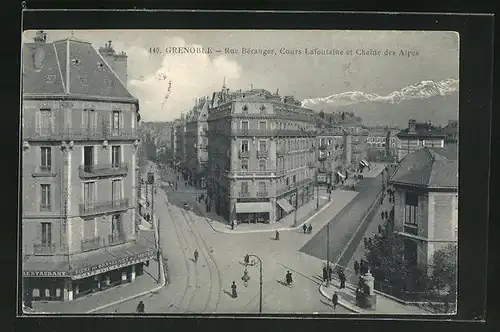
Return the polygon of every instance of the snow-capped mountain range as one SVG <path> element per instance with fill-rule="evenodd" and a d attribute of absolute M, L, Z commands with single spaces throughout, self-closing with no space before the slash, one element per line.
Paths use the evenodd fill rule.
<path fill-rule="evenodd" d="M 417 99 L 425 99 L 436 96 L 446 96 L 458 91 L 459 85 L 458 79 L 448 78 L 438 82 L 430 81 L 425 81 L 405 87 L 398 91 L 395 91 L 385 96 L 381 96 L 374 93 L 368 93 L 357 91 L 339 93 L 326 97 L 322 97 L 310 99 L 306 99 L 301 102 L 304 107 L 311 107 L 320 104 L 330 104 L 330 106 L 338 106 L 340 107 L 354 104 L 370 102 L 377 102 L 395 104 L 406 100 Z"/>

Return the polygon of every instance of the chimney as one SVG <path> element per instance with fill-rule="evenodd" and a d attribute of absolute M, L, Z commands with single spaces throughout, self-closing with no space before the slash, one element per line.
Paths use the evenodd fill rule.
<path fill-rule="evenodd" d="M 46 41 L 46 33 L 42 30 L 40 30 L 36 32 L 36 36 L 34 37 L 34 41 L 38 44 L 44 44 Z"/>
<path fill-rule="evenodd" d="M 408 132 L 411 133 L 415 133 L 416 131 L 416 120 L 412 119 L 410 119 L 408 123 L 408 130 L 409 128 Z"/>

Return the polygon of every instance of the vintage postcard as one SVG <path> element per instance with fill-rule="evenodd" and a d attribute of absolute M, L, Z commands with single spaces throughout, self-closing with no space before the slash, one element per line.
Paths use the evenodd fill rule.
<path fill-rule="evenodd" d="M 22 300 L 24 313 L 39 314 L 261 314 L 405 315 L 455 314 L 457 306 L 459 33 L 452 32 L 387 31 L 197 30 L 28 30 L 22 35 L 22 279 Z"/>

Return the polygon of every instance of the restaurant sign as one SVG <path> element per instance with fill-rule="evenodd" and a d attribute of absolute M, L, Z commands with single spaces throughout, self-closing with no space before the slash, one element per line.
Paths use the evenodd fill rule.
<path fill-rule="evenodd" d="M 126 257 L 116 260 L 110 261 L 100 264 L 76 270 L 73 274 L 72 279 L 82 279 L 91 276 L 96 275 L 121 268 L 138 263 L 145 260 L 151 259 L 155 256 L 153 251 L 149 251 L 138 255 Z"/>
<path fill-rule="evenodd" d="M 23 276 L 26 277 L 64 277 L 68 276 L 68 272 L 66 271 L 37 271 L 25 270 L 27 271 L 23 271 Z"/>

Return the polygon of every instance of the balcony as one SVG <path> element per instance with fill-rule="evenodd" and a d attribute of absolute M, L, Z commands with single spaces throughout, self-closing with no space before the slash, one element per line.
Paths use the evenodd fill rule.
<path fill-rule="evenodd" d="M 31 172 L 32 177 L 56 177 L 55 170 L 51 165 L 41 165 L 39 166 L 31 166 L 29 170 L 30 174 Z M 25 167 L 23 164 L 23 168 Z"/>
<path fill-rule="evenodd" d="M 247 177 L 269 177 L 273 176 L 274 173 L 276 176 L 278 171 L 269 171 L 271 170 L 265 171 L 242 170 L 240 171 L 229 171 L 225 170 L 224 172 L 227 176 L 232 177 L 230 176 L 235 176 L 242 177 L 240 176 Z"/>
<path fill-rule="evenodd" d="M 82 179 L 95 177 L 116 176 L 122 175 L 124 176 L 128 174 L 128 163 L 118 163 L 114 164 L 106 164 L 84 165 L 79 165 L 79 174 Z"/>
<path fill-rule="evenodd" d="M 262 159 L 267 158 L 269 154 L 268 150 L 261 150 L 257 151 L 257 157 L 258 159 Z"/>
<path fill-rule="evenodd" d="M 125 242 L 125 238 L 123 234 L 119 233 L 115 234 L 110 234 L 108 237 L 108 244 L 111 245 L 117 245 Z"/>
<path fill-rule="evenodd" d="M 240 160 L 242 158 L 249 158 L 250 154 L 249 151 L 239 151 L 239 156 Z"/>
<path fill-rule="evenodd" d="M 257 197 L 262 198 L 269 197 L 269 195 L 268 191 L 258 191 L 256 194 Z"/>
<path fill-rule="evenodd" d="M 22 134 L 23 140 L 34 141 L 61 141 L 65 140 L 69 141 L 90 140 L 132 140 L 139 139 L 139 134 L 136 128 L 120 129 L 115 129 L 104 127 L 90 127 L 84 128 L 80 127 L 60 128 L 44 128 L 24 127 L 22 130 Z"/>
<path fill-rule="evenodd" d="M 33 251 L 34 255 L 54 255 L 55 253 L 55 244 L 53 243 L 42 243 L 40 244 L 34 244 L 33 247 Z"/>
<path fill-rule="evenodd" d="M 418 227 L 412 226 L 410 226 L 404 225 L 403 229 L 404 233 L 417 236 L 418 234 Z"/>
<path fill-rule="evenodd" d="M 282 129 L 278 129 L 280 130 L 276 130 L 276 136 L 282 136 L 301 137 L 315 137 L 317 133 L 314 131 L 300 130 Z"/>
<path fill-rule="evenodd" d="M 88 203 L 80 204 L 79 207 L 80 216 L 82 217 L 115 212 L 123 211 L 129 209 L 129 202 L 128 198 L 112 201 L 103 202 L 95 203 Z"/>
<path fill-rule="evenodd" d="M 246 198 L 250 197 L 250 192 L 239 192 L 238 195 L 240 198 Z"/>
<path fill-rule="evenodd" d="M 97 249 L 103 246 L 104 244 L 103 238 L 99 237 L 92 237 L 94 238 L 86 239 L 81 241 L 82 251 L 83 252 Z"/>

